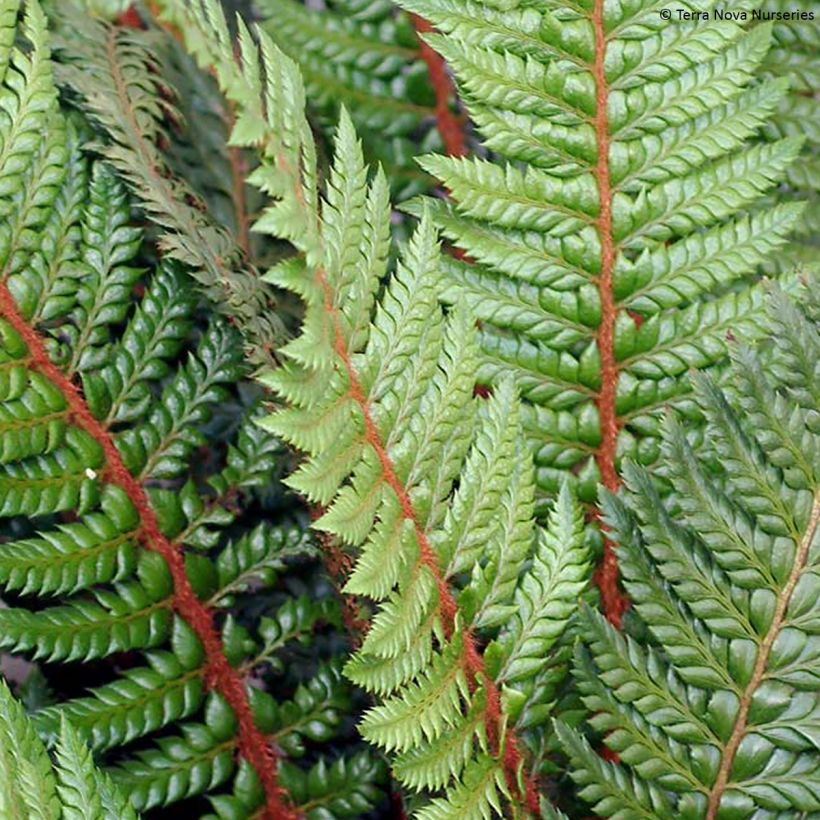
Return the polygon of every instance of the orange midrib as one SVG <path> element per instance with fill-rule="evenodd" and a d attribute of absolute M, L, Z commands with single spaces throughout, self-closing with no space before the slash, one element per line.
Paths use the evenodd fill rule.
<path fill-rule="evenodd" d="M 464 130 L 464 122 L 450 110 L 450 100 L 454 93 L 453 85 L 448 75 L 445 60 L 423 40 L 423 34 L 435 31 L 432 25 L 422 17 L 412 14 L 411 19 L 418 36 L 420 55 L 426 66 L 435 95 L 436 124 L 443 142 L 446 155 L 460 157 L 467 153 Z"/>
<path fill-rule="evenodd" d="M 361 411 L 365 428 L 364 437 L 375 453 L 381 465 L 384 479 L 397 498 L 404 518 L 413 525 L 419 549 L 419 562 L 431 572 L 438 591 L 438 607 L 445 635 L 450 638 L 455 630 L 458 607 L 441 570 L 434 550 L 415 512 L 409 492 L 401 483 L 373 419 L 370 406 L 346 346 L 338 309 L 334 305 L 330 286 L 323 271 L 318 269 L 317 280 L 323 291 L 325 312 L 333 323 L 334 348 L 343 366 L 349 382 L 349 394 Z M 487 704 L 485 712 L 488 738 L 494 756 L 501 752 L 501 739 L 503 733 L 504 745 L 501 759 L 507 784 L 512 794 L 524 800 L 529 811 L 535 816 L 540 816 L 539 798 L 533 777 L 524 773 L 525 793 L 521 794 L 518 784 L 518 773 L 524 763 L 513 728 L 504 726 L 500 693 L 494 681 L 487 673 L 473 634 L 469 629 L 463 633 L 464 650 L 462 659 L 463 667 L 471 677 L 471 685 L 480 682 L 486 694 Z"/>
<path fill-rule="evenodd" d="M 594 173 L 598 187 L 600 206 L 597 227 L 601 249 L 601 267 L 598 279 L 599 296 L 601 305 L 601 320 L 597 333 L 597 340 L 600 362 L 600 387 L 596 401 L 600 419 L 601 440 L 595 455 L 603 485 L 612 492 L 618 489 L 620 481 L 616 468 L 618 425 L 616 406 L 618 367 L 614 352 L 614 335 L 617 313 L 613 290 L 613 274 L 616 251 L 612 226 L 612 191 L 608 158 L 610 145 L 608 127 L 608 85 L 605 72 L 606 36 L 604 25 L 604 0 L 595 0 L 592 17 L 595 40 L 595 50 L 593 74 L 596 86 L 596 113 L 594 121 L 597 147 L 597 163 Z M 605 536 L 602 562 L 595 574 L 595 579 L 600 591 L 604 614 L 615 626 L 620 626 L 622 616 L 628 605 L 628 601 L 618 588 L 618 571 L 617 560 L 611 542 Z"/>
<path fill-rule="evenodd" d="M 236 715 L 238 726 L 237 738 L 240 751 L 255 770 L 265 791 L 267 816 L 272 820 L 290 820 L 296 816 L 285 800 L 285 792 L 277 783 L 275 757 L 264 736 L 254 724 L 249 702 L 240 675 L 229 665 L 209 608 L 196 597 L 186 573 L 182 551 L 163 535 L 143 487 L 127 470 L 109 432 L 90 412 L 78 388 L 50 359 L 37 333 L 24 319 L 5 283 L 0 281 L 0 311 L 27 346 L 32 364 L 60 390 L 67 403 L 70 416 L 76 425 L 83 429 L 101 445 L 106 459 L 105 477 L 123 489 L 139 515 L 141 524 L 137 536 L 144 548 L 157 552 L 165 559 L 173 580 L 172 607 L 193 630 L 201 642 L 205 655 L 205 678 L 210 686 L 221 693 Z"/>

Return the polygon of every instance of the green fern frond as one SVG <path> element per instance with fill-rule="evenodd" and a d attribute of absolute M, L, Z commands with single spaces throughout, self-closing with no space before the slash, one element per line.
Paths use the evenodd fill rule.
<path fill-rule="evenodd" d="M 58 81 L 77 95 L 77 102 L 106 137 L 99 148 L 134 192 L 161 232 L 159 243 L 165 255 L 184 264 L 206 294 L 244 332 L 250 359 L 256 363 L 269 361 L 273 347 L 284 333 L 274 309 L 273 293 L 262 282 L 229 232 L 209 219 L 195 193 L 184 181 L 172 175 L 160 149 L 169 120 L 173 122 L 180 116 L 172 104 L 174 93 L 160 77 L 152 52 L 155 33 L 119 27 L 89 16 L 68 2 L 56 10 L 57 27 Z"/>
<path fill-rule="evenodd" d="M 383 175 L 378 171 L 370 182 L 350 117 L 343 111 L 337 134 L 334 162 L 324 191 L 318 185 L 314 144 L 303 112 L 304 94 L 296 65 L 261 32 L 259 50 L 240 22 L 241 62 L 234 61 L 221 11 L 211 2 L 186 11 L 171 3 L 192 52 L 213 71 L 239 112 L 233 142 L 259 148 L 263 162 L 250 179 L 274 198 L 255 228 L 290 240 L 301 256 L 272 268 L 267 279 L 300 295 L 306 305 L 301 334 L 282 348 L 283 366 L 262 378 L 287 404 L 263 421 L 264 427 L 305 452 L 306 459 L 288 482 L 325 508 L 314 524 L 359 557 L 345 588 L 380 603 L 361 646 L 346 668 L 351 679 L 381 697 L 359 724 L 368 741 L 398 755 L 393 773 L 408 786 L 425 792 L 418 816 L 476 818 L 495 816 L 507 805 L 537 814 L 539 802 L 518 747 L 510 702 L 520 711 L 529 697 L 515 688 L 536 674 L 574 608 L 586 576 L 586 551 L 580 540 L 580 513 L 567 488 L 533 561 L 532 474 L 520 437 L 518 401 L 511 383 L 501 383 L 484 403 L 472 396 L 477 358 L 474 321 L 460 304 L 445 316 L 437 300 L 439 249 L 430 218 L 424 217 L 383 290 L 378 287 L 386 272 L 389 211 Z M 482 659 L 473 630 L 485 597 L 495 618 L 499 608 L 522 609 L 507 630 L 486 632 L 500 638 Z M 500 584 L 491 584 L 483 571 L 503 559 L 510 563 Z M 511 517 L 501 522 L 495 512 L 504 499 Z M 439 743 L 452 734 L 462 740 L 442 748 Z M 478 567 L 472 589 L 465 571 Z M 462 589 L 466 606 L 460 608 L 455 596 Z"/>
<path fill-rule="evenodd" d="M 24 817 L 46 820 L 101 820 L 114 816 L 129 820 L 136 820 L 137 815 L 127 801 L 113 785 L 109 778 L 95 767 L 89 751 L 72 725 L 63 720 L 56 746 L 56 764 L 53 768 L 45 748 L 20 704 L 15 701 L 4 681 L 0 680 L 0 812 L 5 817 Z"/>
<path fill-rule="evenodd" d="M 513 373 L 525 400 L 522 419 L 533 449 L 539 490 L 552 495 L 569 479 L 581 499 L 594 504 L 599 482 L 615 490 L 621 460 L 628 457 L 648 467 L 660 458 L 660 416 L 668 405 L 698 413 L 691 399 L 690 371 L 724 365 L 728 336 L 754 338 L 762 325 L 763 302 L 758 281 L 761 270 L 785 243 L 804 211 L 800 203 L 773 204 L 764 198 L 781 182 L 800 151 L 802 140 L 794 129 L 769 142 L 750 142 L 773 117 L 787 90 L 783 79 L 755 80 L 772 40 L 771 24 L 748 30 L 713 13 L 714 2 L 697 3 L 705 18 L 664 20 L 657 7 L 644 4 L 554 4 L 542 9 L 469 0 L 405 0 L 400 5 L 432 22 L 440 33 L 425 37 L 454 70 L 465 103 L 493 158 L 424 157 L 420 163 L 448 189 L 452 199 L 424 203 L 445 237 L 469 258 L 447 260 L 444 297 L 448 303 L 467 302 L 481 322 L 482 382 L 493 384 Z M 614 561 L 607 544 L 601 585 L 609 617 L 618 622 L 625 604 L 618 597 Z M 423 204 L 414 201 L 407 209 L 419 216 Z"/>
<path fill-rule="evenodd" d="M 319 631 L 340 623 L 337 608 L 325 598 L 277 594 L 273 603 L 247 616 L 248 591 L 274 586 L 291 559 L 314 552 L 300 527 L 260 523 L 242 512 L 263 499 L 280 470 L 281 444 L 258 425 L 258 394 L 241 383 L 249 369 L 243 362 L 239 333 L 197 300 L 178 262 L 156 262 L 156 250 L 132 223 L 133 200 L 110 166 L 92 157 L 83 123 L 69 125 L 57 106 L 41 11 L 31 2 L 20 33 L 29 43 L 8 44 L 4 111 L 14 115 L 0 119 L 2 201 L 8 240 L 0 254 L 0 505 L 4 531 L 0 578 L 5 606 L 0 612 L 0 645 L 6 650 L 57 664 L 101 660 L 93 688 L 39 711 L 32 720 L 42 737 L 64 736 L 55 785 L 39 787 L 37 756 L 10 777 L 34 803 L 19 816 L 118 817 L 228 785 L 239 789 L 249 810 L 284 817 L 296 811 L 277 783 L 272 743 L 280 756 L 307 757 L 305 771 L 322 758 L 312 752 L 345 732 L 351 692 L 330 652 L 327 665 L 301 676 L 287 670 L 288 660 Z M 382 797 L 380 771 L 372 766 L 356 794 L 359 806 L 372 806 Z M 113 770 L 126 801 L 117 797 L 106 778 L 92 772 L 86 742 Z M 258 681 L 278 679 L 279 699 L 247 683 L 252 675 Z M 135 661 L 123 670 L 106 659 L 127 651 Z M 16 3 L 0 2 L 0 20 L 18 12 Z M 0 767 L 17 766 L 3 742 Z M 74 728 L 60 729 L 67 717 Z"/>
<path fill-rule="evenodd" d="M 605 495 L 606 520 L 617 540 L 625 584 L 651 637 L 647 648 L 620 634 L 598 614 L 587 610 L 582 619 L 583 646 L 576 651 L 575 672 L 593 726 L 620 762 L 604 762 L 583 739 L 566 727 L 558 727 L 582 794 L 600 816 L 666 817 L 679 814 L 708 818 L 809 815 L 820 810 L 817 745 L 809 727 L 816 722 L 819 665 L 816 643 L 818 527 L 820 520 L 817 403 L 808 406 L 806 390 L 816 383 L 819 346 L 816 328 L 777 290 L 768 307 L 777 331 L 788 317 L 789 335 L 778 334 L 771 355 L 774 366 L 764 372 L 759 356 L 746 347 L 732 351 L 732 388 L 724 393 L 704 375 L 696 379 L 696 395 L 707 422 L 705 446 L 693 451 L 679 423 L 670 418 L 665 427 L 664 446 L 674 493 L 664 504 L 644 469 L 628 462 L 624 496 Z M 794 371 L 783 382 L 776 376 L 797 354 L 814 362 L 814 373 Z M 800 351 L 792 346 L 797 334 L 808 346 Z"/>

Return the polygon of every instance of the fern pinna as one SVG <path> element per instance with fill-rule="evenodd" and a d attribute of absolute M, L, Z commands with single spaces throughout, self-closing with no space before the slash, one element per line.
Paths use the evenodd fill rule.
<path fill-rule="evenodd" d="M 693 451 L 677 418 L 671 416 L 664 427 L 664 450 L 675 491 L 665 505 L 645 470 L 631 461 L 625 466 L 625 494 L 604 496 L 605 516 L 617 542 L 625 585 L 650 636 L 646 646 L 615 631 L 599 614 L 587 609 L 582 618 L 583 645 L 576 650 L 575 672 L 595 729 L 605 733 L 605 742 L 619 757 L 619 763 L 602 759 L 581 737 L 559 724 L 560 735 L 572 760 L 573 776 L 599 816 L 647 818 L 742 818 L 809 817 L 820 811 L 820 757 L 817 753 L 820 589 L 820 339 L 817 334 L 818 302 L 815 280 L 811 323 L 779 294 L 772 299 L 774 342 L 765 359 L 744 348 L 733 351 L 732 390 L 724 393 L 708 378 L 697 378 L 695 395 L 707 421 L 706 444 Z"/>
<path fill-rule="evenodd" d="M 539 815 L 538 785 L 526 769 L 523 745 L 543 735 L 550 708 L 538 700 L 547 652 L 561 634 L 584 584 L 587 566 L 582 516 L 567 487 L 558 497 L 546 531 L 536 534 L 533 521 L 534 485 L 531 460 L 520 438 L 518 401 L 511 383 L 501 383 L 485 403 L 473 397 L 478 352 L 473 319 L 462 305 L 445 316 L 437 300 L 440 254 L 431 222 L 425 217 L 404 251 L 397 270 L 379 296 L 388 256 L 390 212 L 386 180 L 380 171 L 370 180 L 349 117 L 344 113 L 338 129 L 334 162 L 324 191 L 320 193 L 313 140 L 303 112 L 304 94 L 297 68 L 262 32 L 260 49 L 240 24 L 238 63 L 216 4 L 165 5 L 203 65 L 211 66 L 238 113 L 233 142 L 258 147 L 263 161 L 251 180 L 274 197 L 254 229 L 289 239 L 300 254 L 272 268 L 265 278 L 299 294 L 306 305 L 301 334 L 282 348 L 283 366 L 261 377 L 287 404 L 265 420 L 263 425 L 308 454 L 288 483 L 324 510 L 313 526 L 341 542 L 357 559 L 344 591 L 373 599 L 379 607 L 359 648 L 344 670 L 347 676 L 380 699 L 359 724 L 364 737 L 393 755 L 393 776 L 417 795 L 411 802 L 417 818 L 489 818 L 507 809 L 517 816 Z"/>
<path fill-rule="evenodd" d="M 20 704 L 15 701 L 5 683 L 0 679 L 0 816 L 7 818 L 35 817 L 44 820 L 79 818 L 83 820 L 104 820 L 115 817 L 125 820 L 136 820 L 137 814 L 107 776 L 94 766 L 90 753 L 72 725 L 63 720 L 56 749 L 56 765 L 53 766 L 46 749 Z"/>
<path fill-rule="evenodd" d="M 769 262 L 776 269 L 787 270 L 793 266 L 817 268 L 820 231 L 820 208 L 817 201 L 820 188 L 820 117 L 818 113 L 818 97 L 820 93 L 820 68 L 816 56 L 820 47 L 820 18 L 809 2 L 803 2 L 789 7 L 783 0 L 766 0 L 760 9 L 773 20 L 773 44 L 762 65 L 764 75 L 788 78 L 790 92 L 781 100 L 776 112 L 763 131 L 763 139 L 774 140 L 787 136 L 804 137 L 804 144 L 799 158 L 787 171 L 784 190 L 778 192 L 779 200 L 791 199 L 807 202 L 789 246 Z M 804 16 L 791 19 L 774 16 L 801 11 Z"/>
<path fill-rule="evenodd" d="M 689 395 L 690 369 L 709 367 L 725 360 L 727 335 L 751 334 L 761 325 L 762 295 L 754 280 L 761 263 L 785 242 L 801 211 L 799 203 L 757 208 L 761 196 L 775 185 L 801 148 L 798 137 L 749 146 L 745 143 L 773 113 L 787 88 L 784 79 L 753 80 L 772 37 L 769 24 L 746 31 L 739 24 L 714 18 L 664 21 L 658 2 L 606 3 L 602 0 L 544 4 L 501 4 L 476 0 L 403 0 L 402 5 L 431 21 L 444 34 L 427 37 L 456 73 L 462 97 L 487 146 L 499 159 L 426 157 L 421 166 L 439 177 L 453 198 L 427 203 L 442 231 L 469 259 L 448 259 L 446 299 L 467 301 L 482 323 L 483 379 L 490 382 L 514 372 L 525 400 L 524 425 L 534 450 L 539 488 L 549 494 L 568 476 L 584 501 L 594 502 L 599 482 L 613 491 L 619 485 L 618 463 L 626 455 L 647 466 L 659 459 L 661 410 L 671 403 L 698 417 Z M 625 605 L 618 590 L 616 561 L 607 543 L 599 579 L 605 610 L 618 623 Z M 703 0 L 687 8 L 709 11 L 715 3 Z"/>
<path fill-rule="evenodd" d="M 4 538 L 0 555 L 0 584 L 7 607 L 0 609 L 0 649 L 29 655 L 46 666 L 94 662 L 104 680 L 84 696 L 69 698 L 35 715 L 38 731 L 52 737 L 65 716 L 112 768 L 113 777 L 135 808 L 144 810 L 208 792 L 218 818 L 289 817 L 303 804 L 308 817 L 356 817 L 381 799 L 382 765 L 362 748 L 334 758 L 321 754 L 321 743 L 343 732 L 352 697 L 331 650 L 312 661 L 300 679 L 282 667 L 299 654 L 293 645 L 339 619 L 331 600 L 271 590 L 289 559 L 312 551 L 299 527 L 251 525 L 241 510 L 263 502 L 257 491 L 272 491 L 281 446 L 258 426 L 257 400 L 236 385 L 246 372 L 239 333 L 200 303 L 187 271 L 175 262 L 160 262 L 147 271 L 139 263 L 155 259 L 156 250 L 131 223 L 132 204 L 112 168 L 80 147 L 88 141 L 88 125 L 59 109 L 42 12 L 36 2 L 27 3 L 17 46 L 18 3 L 3 0 L 0 9 L 2 240 L 0 247 L 0 504 Z M 242 614 L 246 590 L 271 603 L 254 607 L 254 621 Z M 308 768 L 285 760 L 305 757 Z M 276 686 L 276 701 L 262 684 Z"/>

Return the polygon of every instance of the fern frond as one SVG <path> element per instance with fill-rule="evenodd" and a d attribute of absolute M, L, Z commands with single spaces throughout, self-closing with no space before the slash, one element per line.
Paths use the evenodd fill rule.
<path fill-rule="evenodd" d="M 15 701 L 5 682 L 0 679 L 0 811 L 4 816 L 37 818 L 41 820 L 57 820 L 61 818 L 76 820 L 103 820 L 107 817 L 116 816 L 128 820 L 136 820 L 137 815 L 107 777 L 95 767 L 89 751 L 71 724 L 63 721 L 56 747 L 56 764 L 54 769 L 45 748 L 20 704 Z"/>
<path fill-rule="evenodd" d="M 778 337 L 771 354 L 777 365 L 764 372 L 759 356 L 747 347 L 732 351 L 732 389 L 724 393 L 705 375 L 696 380 L 696 396 L 706 419 L 708 447 L 692 449 L 678 423 L 668 419 L 663 439 L 674 493 L 664 506 L 645 470 L 631 463 L 625 468 L 626 490 L 622 497 L 604 496 L 607 522 L 619 540 L 625 583 L 652 638 L 648 649 L 619 634 L 600 615 L 586 611 L 582 626 L 585 647 L 576 652 L 575 672 L 587 707 L 596 714 L 589 720 L 621 762 L 605 763 L 571 729 L 559 729 L 583 795 L 603 817 L 628 813 L 661 817 L 688 812 L 711 820 L 732 811 L 743 817 L 809 814 L 819 811 L 817 742 L 802 730 L 815 719 L 818 660 L 814 637 L 817 620 L 816 572 L 820 499 L 816 405 L 808 409 L 803 391 L 791 392 L 789 383 L 808 385 L 797 373 L 782 382 L 777 377 L 783 362 L 794 358 L 794 334 L 810 342 L 806 353 L 815 362 L 820 351 L 814 326 L 779 293 L 769 302 L 776 329 L 786 309 L 794 331 Z M 776 402 L 777 416 L 768 424 L 744 423 L 763 401 Z"/>
<path fill-rule="evenodd" d="M 365 714 L 359 729 L 368 741 L 400 755 L 393 772 L 426 793 L 418 816 L 476 818 L 494 816 L 510 805 L 536 815 L 539 804 L 500 685 L 529 680 L 540 664 L 529 655 L 547 651 L 572 612 L 586 572 L 586 552 L 576 536 L 579 513 L 567 491 L 531 568 L 526 565 L 533 548 L 531 467 L 520 443 L 519 405 L 512 384 L 503 382 L 483 404 L 473 397 L 476 357 L 474 321 L 460 304 L 445 316 L 437 300 L 439 249 L 430 218 L 424 217 L 382 292 L 378 284 L 386 272 L 389 211 L 381 172 L 370 181 L 350 117 L 343 112 L 337 132 L 334 162 L 324 190 L 319 187 L 313 141 L 303 113 L 304 94 L 296 65 L 261 32 L 259 49 L 240 22 L 241 62 L 234 61 L 221 11 L 208 1 L 186 11 L 172 3 L 193 54 L 214 72 L 239 113 L 232 141 L 259 148 L 263 160 L 251 181 L 273 197 L 255 229 L 290 240 L 301 256 L 271 269 L 266 278 L 300 295 L 306 305 L 301 334 L 282 348 L 283 366 L 262 378 L 287 404 L 262 422 L 266 428 L 305 452 L 307 458 L 290 482 L 326 508 L 313 524 L 359 556 L 346 588 L 380 603 L 360 650 L 346 668 L 350 677 L 382 699 Z M 519 606 L 527 601 L 521 617 L 485 659 L 473 634 L 474 620 L 486 595 L 492 608 Z M 497 565 L 503 555 L 506 578 L 490 592 L 479 584 L 464 597 L 469 604 L 461 608 L 455 594 L 465 585 L 465 570 Z M 514 520 L 501 523 L 495 513 L 504 498 Z M 437 744 L 451 733 L 462 739 L 442 751 Z"/>
<path fill-rule="evenodd" d="M 65 802 L 62 816 L 131 817 L 135 807 L 152 807 L 244 778 L 239 786 L 253 815 L 287 817 L 296 811 L 276 780 L 276 764 L 282 755 L 303 756 L 306 742 L 319 745 L 344 733 L 350 688 L 333 665 L 288 681 L 296 695 L 278 700 L 248 684 L 284 675 L 286 660 L 319 629 L 339 622 L 337 610 L 326 599 L 288 596 L 255 615 L 255 630 L 243 626 L 248 589 L 273 584 L 292 558 L 313 551 L 301 529 L 273 524 L 249 528 L 241 511 L 260 501 L 277 474 L 282 446 L 258 426 L 258 394 L 241 384 L 246 373 L 238 332 L 199 303 L 176 262 L 160 262 L 131 219 L 134 201 L 117 175 L 83 144 L 87 133 L 67 124 L 57 106 L 41 11 L 31 2 L 21 32 L 30 42 L 8 47 L 5 94 L 24 107 L 4 107 L 15 116 L 0 118 L 0 143 L 9 148 L 0 165 L 5 184 L 0 194 L 9 239 L 0 252 L 0 511 L 5 523 L 0 578 L 6 605 L 0 612 L 2 648 L 58 664 L 108 658 L 125 651 L 136 661 L 125 670 L 103 662 L 93 689 L 40 711 L 33 719 L 39 732 L 50 739 L 66 733 L 55 785 L 40 787 L 36 754 L 19 771 L 2 743 L 0 768 L 15 767 L 9 779 L 23 784 L 32 816 L 60 816 L 55 799 Z M 126 798 L 119 798 L 106 778 L 91 771 L 85 741 L 106 761 L 123 765 L 114 772 Z M 374 773 L 358 804 L 374 805 L 382 795 Z M 28 118 L 41 118 L 27 133 L 23 154 L 14 142 Z M 123 746 L 138 741 L 141 757 Z M 67 717 L 74 729 L 59 728 Z"/>
<path fill-rule="evenodd" d="M 747 30 L 712 13 L 713 2 L 697 5 L 707 18 L 664 20 L 654 5 L 557 3 L 540 9 L 466 0 L 403 0 L 401 6 L 428 19 L 440 31 L 425 38 L 453 67 L 466 106 L 494 159 L 427 156 L 420 163 L 451 192 L 452 202 L 425 203 L 444 235 L 471 260 L 447 262 L 445 300 L 469 303 L 481 321 L 482 381 L 494 385 L 513 372 L 525 401 L 524 423 L 533 448 L 539 490 L 552 495 L 569 479 L 581 499 L 595 504 L 598 484 L 617 489 L 621 459 L 629 457 L 650 468 L 660 457 L 660 418 L 666 406 L 692 408 L 690 371 L 725 365 L 728 336 L 755 339 L 763 322 L 759 274 L 799 222 L 804 207 L 798 202 L 774 204 L 765 198 L 786 177 L 803 141 L 794 128 L 771 141 L 750 143 L 773 118 L 787 91 L 783 79 L 755 81 L 772 39 L 772 25 L 759 25 Z M 608 541 L 598 579 L 609 618 L 618 623 L 626 605 L 617 588 L 617 566 Z M 413 201 L 407 210 L 420 215 L 423 204 Z"/>
<path fill-rule="evenodd" d="M 212 222 L 204 212 L 197 197 L 184 181 L 172 175 L 160 149 L 167 123 L 178 116 L 169 98 L 174 96 L 157 74 L 150 33 L 119 27 L 85 14 L 70 4 L 61 5 L 58 16 L 59 82 L 77 94 L 81 106 L 106 136 L 100 149 L 137 196 L 161 232 L 159 243 L 166 256 L 184 264 L 209 298 L 244 332 L 251 361 L 266 361 L 283 330 L 273 309 L 273 294 L 262 282 L 228 231 Z"/>

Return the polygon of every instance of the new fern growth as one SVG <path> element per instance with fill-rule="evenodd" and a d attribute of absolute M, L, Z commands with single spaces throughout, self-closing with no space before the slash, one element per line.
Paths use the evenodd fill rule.
<path fill-rule="evenodd" d="M 463 305 L 444 315 L 437 299 L 440 255 L 431 221 L 424 217 L 382 294 L 377 293 L 387 265 L 390 214 L 385 177 L 378 171 L 370 183 L 349 116 L 341 115 L 332 170 L 323 193 L 319 191 L 313 142 L 303 112 L 303 92 L 297 67 L 262 34 L 259 51 L 245 28 L 240 27 L 240 63 L 228 48 L 225 23 L 214 3 L 196 4 L 181 27 L 202 63 L 211 66 L 240 113 L 232 140 L 259 146 L 263 161 L 251 179 L 275 198 L 254 228 L 290 240 L 301 253 L 266 273 L 266 279 L 299 294 L 306 305 L 301 334 L 282 348 L 283 365 L 262 378 L 287 404 L 263 424 L 309 456 L 287 482 L 324 511 L 313 525 L 344 544 L 357 558 L 344 591 L 374 599 L 380 606 L 360 647 L 345 669 L 347 676 L 380 699 L 359 724 L 365 738 L 392 754 L 394 777 L 419 794 L 416 817 L 489 818 L 506 806 L 517 815 L 539 814 L 537 786 L 526 769 L 517 726 L 551 646 L 560 635 L 584 584 L 587 566 L 581 513 L 567 489 L 559 495 L 547 532 L 536 533 L 533 521 L 534 486 L 531 461 L 520 437 L 518 401 L 511 383 L 501 383 L 485 403 L 473 397 L 478 353 L 473 320 Z"/>
<path fill-rule="evenodd" d="M 576 651 L 575 672 L 594 726 L 621 762 L 604 761 L 574 732 L 558 726 L 582 793 L 601 817 L 686 818 L 810 817 L 820 810 L 820 761 L 816 746 L 818 658 L 818 560 L 820 556 L 820 397 L 818 393 L 820 349 L 816 323 L 816 287 L 814 282 L 815 322 L 809 322 L 778 293 L 771 303 L 776 336 L 765 371 L 762 358 L 744 347 L 733 351 L 733 390 L 723 393 L 709 378 L 696 379 L 696 397 L 707 421 L 706 444 L 694 452 L 674 415 L 665 424 L 664 451 L 672 473 L 673 497 L 664 505 L 645 470 L 630 461 L 625 470 L 626 491 L 621 497 L 605 494 L 604 513 L 616 539 L 626 587 L 650 636 L 647 646 L 617 633 L 599 614 L 585 609 L 582 619 L 583 646 Z M 720 457 L 722 467 L 715 473 L 713 454 Z"/>
<path fill-rule="evenodd" d="M 255 401 L 244 406 L 237 384 L 248 371 L 239 334 L 225 320 L 204 309 L 179 263 L 166 261 L 147 271 L 137 263 L 156 255 L 131 222 L 132 204 L 111 166 L 80 148 L 87 125 L 74 126 L 58 107 L 43 15 L 36 2 L 26 4 L 21 30 L 28 47 L 14 45 L 18 5 L 4 0 L 0 123 L 3 229 L 0 266 L 0 513 L 7 536 L 0 552 L 0 583 L 8 606 L 0 610 L 0 647 L 50 665 L 107 660 L 108 681 L 36 714 L 35 725 L 44 736 L 53 737 L 66 716 L 95 753 L 116 764 L 111 773 L 133 807 L 143 810 L 210 792 L 217 816 L 286 818 L 297 813 L 279 780 L 290 782 L 311 813 L 344 818 L 380 800 L 380 762 L 360 750 L 332 760 L 318 755 L 316 746 L 342 732 L 352 697 L 332 653 L 301 678 L 281 674 L 293 644 L 339 618 L 333 603 L 281 594 L 251 621 L 243 615 L 242 596 L 275 585 L 287 558 L 311 552 L 300 528 L 249 523 L 245 514 L 259 490 L 273 484 L 282 447 L 259 427 Z M 226 405 L 233 422 L 220 433 L 214 416 Z M 310 760 L 310 771 L 291 764 L 276 772 L 285 756 Z M 278 701 L 258 685 L 267 678 L 277 681 Z M 348 783 L 341 775 L 354 771 L 359 779 Z"/>
<path fill-rule="evenodd" d="M 542 7 L 463 0 L 405 0 L 401 5 L 431 21 L 444 34 L 427 37 L 454 70 L 467 108 L 495 159 L 428 156 L 421 165 L 442 180 L 453 200 L 426 203 L 443 232 L 469 259 L 448 259 L 446 299 L 467 301 L 482 323 L 483 379 L 491 384 L 513 372 L 525 398 L 524 425 L 533 446 L 540 489 L 553 494 L 568 476 L 584 501 L 595 502 L 598 484 L 617 489 L 619 460 L 628 456 L 649 467 L 660 455 L 660 421 L 665 405 L 679 406 L 695 422 L 699 412 L 689 396 L 691 372 L 724 362 L 727 335 L 750 336 L 762 325 L 762 293 L 755 280 L 761 263 L 786 242 L 801 213 L 800 203 L 758 207 L 761 197 L 776 185 L 800 150 L 801 138 L 792 136 L 762 144 L 745 144 L 773 114 L 787 90 L 784 79 L 754 80 L 771 40 L 770 24 L 744 30 L 739 24 L 717 18 L 665 21 L 656 3 L 555 3 Z M 600 584 L 608 617 L 619 623 L 625 604 L 616 587 L 617 571 L 611 548 L 606 544 Z M 703 0 L 690 7 L 709 12 L 716 4 Z"/>

